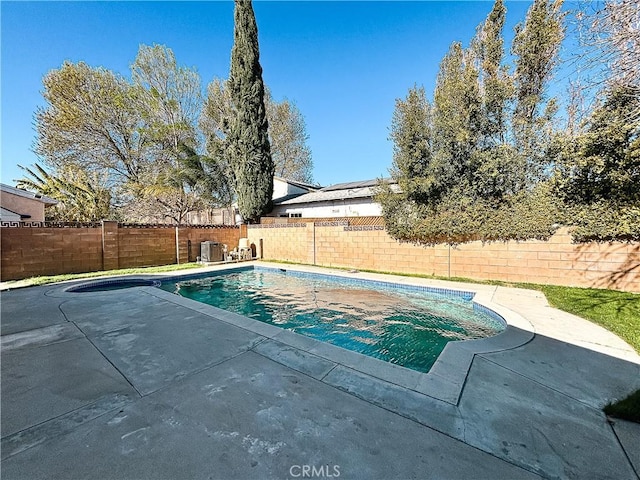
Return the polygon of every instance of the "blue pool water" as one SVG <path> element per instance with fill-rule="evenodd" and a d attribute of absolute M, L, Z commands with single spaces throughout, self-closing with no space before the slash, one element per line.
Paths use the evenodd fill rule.
<path fill-rule="evenodd" d="M 505 323 L 495 315 L 474 308 L 469 295 L 462 292 L 429 292 L 423 287 L 407 287 L 390 284 L 270 269 L 256 269 L 172 282 L 163 282 L 161 288 L 179 295 L 351 350 L 422 372 L 428 372 L 448 341 L 483 338 L 495 335 L 505 329 Z"/>

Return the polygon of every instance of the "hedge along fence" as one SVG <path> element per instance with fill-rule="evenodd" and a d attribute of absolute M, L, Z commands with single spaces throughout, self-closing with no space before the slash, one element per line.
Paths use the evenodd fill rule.
<path fill-rule="evenodd" d="M 25 223 L 3 222 L 0 228 L 0 279 L 4 281 L 21 279 L 42 275 L 52 275 L 68 273 L 79 273 L 135 267 L 164 265 L 194 261 L 200 254 L 200 242 L 208 240 L 226 244 L 231 248 L 237 246 L 242 233 L 246 234 L 246 226 L 181 226 L 159 225 L 131 225 L 106 221 L 98 223 L 76 223 L 42 222 Z"/>
<path fill-rule="evenodd" d="M 561 229 L 547 241 L 537 240 L 486 243 L 472 242 L 456 246 L 442 245 L 422 246 L 396 241 L 386 231 L 382 222 L 378 225 L 353 225 L 350 219 L 329 221 L 311 221 L 286 224 L 248 225 L 249 242 L 261 246 L 261 258 L 319 265 L 414 274 L 423 274 L 449 278 L 458 277 L 482 280 L 494 280 L 615 289 L 640 292 L 640 243 L 573 243 L 567 228 Z"/>

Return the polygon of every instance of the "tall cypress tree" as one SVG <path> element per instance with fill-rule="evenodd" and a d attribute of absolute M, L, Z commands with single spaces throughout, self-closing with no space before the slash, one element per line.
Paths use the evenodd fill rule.
<path fill-rule="evenodd" d="M 507 105 L 513 93 L 512 81 L 508 73 L 507 68 L 502 65 L 504 54 L 503 40 L 502 33 L 506 18 L 506 9 L 502 0 L 496 0 L 492 10 L 483 24 L 479 26 L 475 37 L 472 42 L 472 49 L 477 58 L 483 100 L 482 123 L 482 147 L 491 147 L 505 143 L 507 126 Z"/>
<path fill-rule="evenodd" d="M 535 0 L 528 11 L 524 23 L 516 25 L 516 32 L 511 49 L 515 59 L 514 83 L 516 104 L 512 120 L 512 126 L 517 147 L 527 160 L 530 180 L 534 182 L 542 177 L 545 167 L 539 153 L 545 151 L 549 142 L 545 135 L 549 128 L 551 118 L 557 108 L 555 99 L 548 99 L 546 93 L 548 86 L 559 60 L 560 47 L 564 37 L 563 14 L 561 8 L 564 0 Z"/>
<path fill-rule="evenodd" d="M 481 122 L 481 101 L 478 83 L 478 71 L 474 65 L 471 52 L 463 49 L 460 42 L 454 42 L 440 64 L 434 93 L 433 128 L 433 138 L 434 152 L 432 162 L 442 191 L 446 192 L 452 187 L 465 180 L 470 181 L 473 175 L 472 154 L 478 145 Z"/>
<path fill-rule="evenodd" d="M 403 193 L 409 200 L 427 203 L 428 199 L 430 183 L 428 178 L 431 174 L 430 165 L 432 152 L 431 117 L 431 106 L 428 101 L 423 87 L 414 86 L 410 89 L 406 99 L 397 99 L 392 121 L 390 138 L 393 142 L 393 162 L 391 170 L 392 177 L 400 184 Z"/>
<path fill-rule="evenodd" d="M 251 0 L 235 0 L 234 26 L 234 43 L 231 56 L 231 67 L 229 81 L 233 111 L 233 117 L 229 139 L 229 157 L 234 176 L 234 182 L 240 214 L 247 222 L 254 222 L 270 210 L 273 191 L 274 163 L 271 156 L 268 135 L 268 124 L 264 99 L 264 84 L 262 78 L 262 70 L 259 59 L 258 32 Z"/>

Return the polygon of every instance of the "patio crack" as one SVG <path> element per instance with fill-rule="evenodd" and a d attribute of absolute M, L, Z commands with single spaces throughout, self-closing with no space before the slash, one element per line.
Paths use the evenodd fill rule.
<path fill-rule="evenodd" d="M 61 313 L 66 320 L 74 325 L 81 332 L 84 337 L 93 347 L 122 377 L 127 383 L 137 394 L 141 398 L 144 396 L 135 386 L 125 373 L 113 363 L 91 339 L 81 327 L 74 321 L 69 319 L 62 308 L 62 305 L 66 302 L 62 302 L 58 307 Z"/>
<path fill-rule="evenodd" d="M 638 479 L 640 479 L 640 473 L 629 456 L 627 450 L 622 442 L 619 437 L 614 427 L 615 422 L 607 418 L 607 422 L 615 437 L 617 442 L 620 447 L 632 470 Z"/>

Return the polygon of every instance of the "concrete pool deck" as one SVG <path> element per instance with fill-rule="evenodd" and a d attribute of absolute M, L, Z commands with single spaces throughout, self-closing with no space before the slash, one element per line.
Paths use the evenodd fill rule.
<path fill-rule="evenodd" d="M 637 479 L 640 468 L 640 425 L 622 421 L 609 422 L 600 408 L 640 387 L 640 357 L 618 337 L 591 323 L 550 307 L 540 292 L 499 287 L 360 273 L 334 272 L 340 275 L 475 291 L 477 300 L 504 315 L 511 325 L 506 333 L 472 346 L 461 344 L 446 350 L 428 376 L 370 359 L 150 287 L 91 293 L 65 292 L 66 284 L 2 291 L 1 468 L 3 478 L 181 479 L 310 478 L 446 478 L 560 478 Z M 335 272 L 307 267 L 306 271 Z"/>

